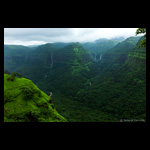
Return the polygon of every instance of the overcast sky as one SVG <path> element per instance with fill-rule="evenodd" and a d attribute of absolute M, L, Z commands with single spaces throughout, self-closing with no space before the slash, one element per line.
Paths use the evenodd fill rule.
<path fill-rule="evenodd" d="M 29 45 L 38 45 L 47 43 L 60 42 L 92 42 L 100 38 L 105 38 L 110 39 L 116 37 L 122 37 L 122 36 L 126 38 L 131 36 L 135 36 L 135 33 L 137 28 L 4 28 L 4 44 L 24 45 L 26 46 Z"/>

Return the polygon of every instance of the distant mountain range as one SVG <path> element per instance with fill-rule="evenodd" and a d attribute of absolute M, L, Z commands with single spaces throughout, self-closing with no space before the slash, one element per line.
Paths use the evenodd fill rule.
<path fill-rule="evenodd" d="M 106 39 L 99 39 L 93 42 L 81 43 L 78 42 L 66 43 L 59 42 L 55 43 L 49 43 L 32 48 L 22 46 L 10 45 L 4 45 L 4 70 L 7 70 L 11 72 L 17 72 L 30 79 L 43 91 L 48 95 L 51 90 L 53 93 L 52 99 L 57 111 L 69 121 L 76 122 L 93 122 L 97 121 L 104 122 L 118 122 L 122 119 L 146 119 L 146 48 L 139 48 L 138 44 L 144 37 L 130 37 L 126 39 L 122 38 L 115 38 L 110 40 Z"/>

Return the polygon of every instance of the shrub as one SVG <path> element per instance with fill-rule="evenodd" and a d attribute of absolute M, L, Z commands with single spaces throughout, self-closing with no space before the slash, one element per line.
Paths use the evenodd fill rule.
<path fill-rule="evenodd" d="M 5 75 L 6 74 L 9 74 L 10 76 L 10 72 L 8 70 L 4 70 Z"/>
<path fill-rule="evenodd" d="M 20 78 L 22 77 L 22 75 L 18 73 L 15 75 Z"/>
<path fill-rule="evenodd" d="M 14 81 L 15 79 L 15 77 L 17 77 L 21 78 L 23 76 L 21 74 L 14 72 L 12 72 L 11 76 L 7 78 L 7 81 Z M 10 74 L 6 69 L 4 72 L 5 73 Z"/>
<path fill-rule="evenodd" d="M 24 86 L 22 89 L 23 94 L 24 92 L 24 96 L 25 100 L 31 99 L 33 96 L 33 92 L 31 88 L 27 86 Z"/>
<path fill-rule="evenodd" d="M 18 77 L 21 78 L 23 76 L 21 74 L 16 72 L 12 72 L 12 76 L 14 77 Z"/>
<path fill-rule="evenodd" d="M 14 81 L 15 77 L 13 76 L 9 76 L 11 77 L 7 77 L 7 81 Z"/>
<path fill-rule="evenodd" d="M 7 81 L 14 81 L 16 76 L 21 77 L 22 77 L 22 75 L 18 73 L 14 72 L 12 72 L 12 73 L 7 79 Z M 11 74 L 8 72 L 6 71 L 8 70 L 4 71 L 8 74 L 8 73 Z"/>

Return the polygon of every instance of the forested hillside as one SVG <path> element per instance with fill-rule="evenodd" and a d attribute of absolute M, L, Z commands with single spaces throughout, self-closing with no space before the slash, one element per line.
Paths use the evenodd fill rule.
<path fill-rule="evenodd" d="M 78 97 L 82 97 L 82 103 L 84 100 L 84 103 L 95 110 L 98 110 L 104 112 L 113 116 L 113 120 L 118 119 L 116 120 L 121 120 L 122 118 L 131 119 L 131 118 L 138 119 L 146 119 L 146 111 L 145 113 L 146 104 L 146 60 L 145 62 L 146 56 L 146 48 L 138 48 L 138 43 L 134 48 L 132 47 L 124 52 L 121 45 L 125 43 L 121 43 L 112 49 L 114 50 L 109 54 L 109 63 L 112 64 L 108 66 L 108 62 L 99 64 L 99 74 L 90 80 L 92 86 L 87 86 L 86 88 L 79 91 L 78 93 Z M 108 54 L 105 53 L 103 59 L 108 60 Z M 128 42 L 124 44 L 128 47 L 130 47 L 130 42 L 126 41 Z M 135 58 L 135 50 L 138 52 Z M 120 44 L 120 52 L 119 50 L 119 46 Z M 130 53 L 125 53 L 127 51 Z M 141 54 L 140 56 L 139 51 Z M 106 59 L 105 56 L 106 55 Z"/>
<path fill-rule="evenodd" d="M 146 48 L 144 47 L 139 48 L 139 44 L 143 37 L 130 37 L 126 39 L 121 38 L 112 40 L 102 39 L 94 42 L 80 43 L 51 43 L 41 45 L 34 49 L 26 47 L 25 49 L 18 47 L 4 45 L 4 69 L 10 72 L 17 72 L 30 79 L 41 90 L 48 94 L 52 92 L 53 94 L 51 98 L 58 113 L 68 120 L 70 122 L 118 122 L 122 119 L 137 119 L 146 120 Z M 17 49 L 20 49 L 22 53 L 18 53 Z"/>

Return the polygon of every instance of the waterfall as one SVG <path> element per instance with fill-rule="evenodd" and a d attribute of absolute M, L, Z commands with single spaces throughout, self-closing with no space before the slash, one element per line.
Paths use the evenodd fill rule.
<path fill-rule="evenodd" d="M 51 68 L 53 68 L 53 59 L 52 50 L 51 53 Z"/>
<path fill-rule="evenodd" d="M 100 60 L 99 58 L 100 62 L 102 58 L 102 54 L 100 54 Z"/>

